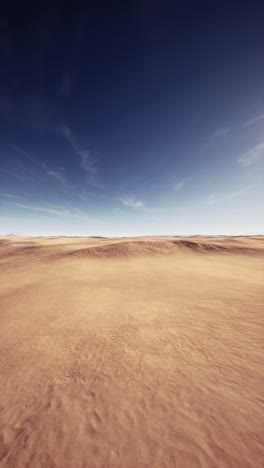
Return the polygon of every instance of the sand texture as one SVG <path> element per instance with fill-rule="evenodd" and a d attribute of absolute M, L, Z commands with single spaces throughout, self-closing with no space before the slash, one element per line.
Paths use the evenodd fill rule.
<path fill-rule="evenodd" d="M 156 468 L 167 467 L 264 468 L 264 415 L 264 236 L 246 237 L 153 237 L 109 239 L 103 238 L 31 237 L 1 236 L 0 244 L 0 468 L 15 468 L 147 467 Z"/>

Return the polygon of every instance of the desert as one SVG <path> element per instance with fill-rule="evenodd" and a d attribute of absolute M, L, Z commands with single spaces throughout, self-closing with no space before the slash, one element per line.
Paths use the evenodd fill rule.
<path fill-rule="evenodd" d="M 0 236 L 0 377 L 1 381 L 0 404 L 0 467 L 5 468 L 157 467 L 260 468 L 264 466 L 264 421 L 263 414 L 264 392 L 263 318 L 264 304 L 264 236 L 193 236 L 189 237 L 155 236 L 133 238 Z"/>

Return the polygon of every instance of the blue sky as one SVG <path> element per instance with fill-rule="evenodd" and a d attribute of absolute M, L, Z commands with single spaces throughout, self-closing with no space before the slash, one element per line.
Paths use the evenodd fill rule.
<path fill-rule="evenodd" d="M 160 2 L 142 1 L 91 9 L 84 1 L 67 8 L 55 2 L 53 7 L 4 9 L 0 21 L 1 74 L 0 79 L 0 234 L 49 235 L 93 235 L 116 236 L 158 234 L 264 234 L 264 70 L 263 54 L 264 44 L 264 7 L 258 2 L 238 7 L 223 2 L 217 6 L 210 2 L 179 7 Z"/>

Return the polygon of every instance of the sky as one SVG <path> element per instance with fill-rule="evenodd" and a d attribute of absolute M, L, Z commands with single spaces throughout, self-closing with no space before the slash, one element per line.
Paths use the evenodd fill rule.
<path fill-rule="evenodd" d="M 99 2 L 100 7 L 91 6 L 93 2 L 51 2 L 37 2 L 30 8 L 21 2 L 0 8 L 0 234 L 90 236 L 110 236 L 223 234 L 230 235 L 264 234 L 264 2 L 191 2 L 128 0 L 124 2 Z"/>

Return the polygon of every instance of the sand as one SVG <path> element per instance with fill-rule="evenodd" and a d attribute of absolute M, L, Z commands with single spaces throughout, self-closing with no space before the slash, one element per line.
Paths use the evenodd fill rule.
<path fill-rule="evenodd" d="M 246 237 L 153 237 L 109 239 L 101 238 L 31 237 L 1 236 L 0 244 L 0 466 L 5 468 L 149 467 L 210 467 L 259 468 L 264 466 L 264 419 L 263 414 L 264 392 L 263 314 L 264 308 L 264 236 Z"/>

